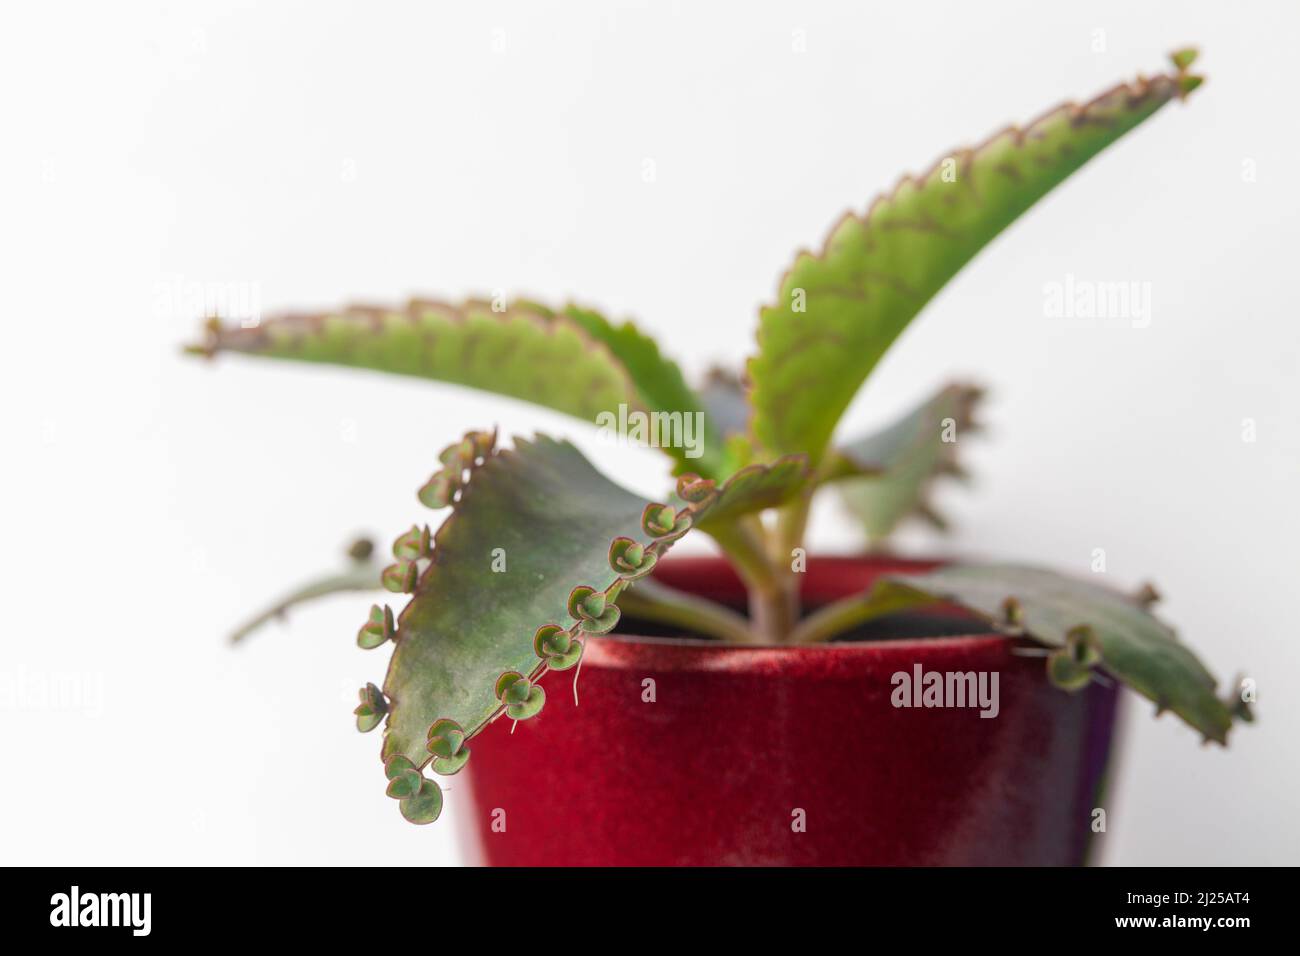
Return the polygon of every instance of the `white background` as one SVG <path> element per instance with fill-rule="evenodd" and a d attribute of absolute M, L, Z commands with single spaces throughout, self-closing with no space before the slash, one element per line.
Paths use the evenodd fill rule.
<path fill-rule="evenodd" d="M 797 247 L 818 243 L 836 216 L 960 144 L 1163 63 L 1167 51 L 1197 42 L 1209 83 L 1185 106 L 1172 106 L 1082 172 L 988 249 L 902 338 L 849 412 L 845 432 L 879 423 L 957 373 L 992 385 L 988 435 L 966 450 L 978 483 L 942 496 L 957 531 L 949 541 L 915 530 L 898 541 L 902 550 L 1002 556 L 1088 574 L 1093 548 L 1105 548 L 1111 583 L 1129 588 L 1150 577 L 1167 595 L 1162 611 L 1225 680 L 1239 669 L 1259 681 L 1261 723 L 1235 732 L 1231 749 L 1206 748 L 1176 720 L 1133 707 L 1102 855 L 1109 863 L 1297 862 L 1296 770 L 1297 360 L 1296 7 L 1292 4 L 928 4 L 588 3 L 548 14 L 540 4 L 159 4 L 9 4 L 0 25 L 3 463 L 0 860 L 18 863 L 444 863 L 458 860 L 453 825 L 410 828 L 383 796 L 377 738 L 351 729 L 355 689 L 383 667 L 352 644 L 368 599 L 341 597 L 300 612 L 236 652 L 222 642 L 229 625 L 291 583 L 339 563 L 339 548 L 359 529 L 390 538 L 422 514 L 412 497 L 439 448 L 471 425 L 564 433 L 599 451 L 594 434 L 562 416 L 462 390 L 345 371 L 226 359 L 210 367 L 179 355 L 199 316 L 166 296 L 186 284 L 255 283 L 264 310 L 510 290 L 557 302 L 573 296 L 653 329 L 691 372 L 750 353 L 755 314 Z M 1150 328 L 1080 328 L 1045 316 L 1043 286 L 1065 278 L 1152 283 Z M 652 451 L 604 451 L 612 475 L 653 495 L 667 471 Z M 830 502 L 814 523 L 822 551 L 855 547 L 849 526 Z"/>

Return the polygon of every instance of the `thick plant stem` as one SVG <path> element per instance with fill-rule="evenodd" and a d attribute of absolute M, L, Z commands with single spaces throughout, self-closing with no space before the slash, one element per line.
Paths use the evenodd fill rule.
<path fill-rule="evenodd" d="M 793 560 L 794 549 L 801 547 L 805 536 L 811 505 L 811 493 L 807 493 L 780 510 L 778 514 L 776 532 L 773 538 L 775 551 L 774 559 L 781 567 L 791 567 Z"/>
<path fill-rule="evenodd" d="M 776 526 L 767 537 L 771 562 L 775 572 L 779 594 L 772 600 L 770 613 L 780 616 L 781 643 L 790 643 L 801 616 L 801 575 L 795 570 L 797 549 L 801 548 L 806 530 L 812 496 L 806 493 L 778 512 Z"/>
<path fill-rule="evenodd" d="M 760 522 L 742 520 L 709 531 L 734 564 L 748 590 L 751 627 L 757 642 L 764 644 L 784 644 L 797 618 L 797 608 L 791 601 L 791 591 L 771 559 L 764 529 Z"/>
<path fill-rule="evenodd" d="M 782 581 L 778 580 L 773 587 L 767 589 L 751 588 L 749 594 L 750 615 L 753 628 L 760 642 L 766 644 L 780 644 L 787 643 L 798 616 L 797 600 L 791 589 Z"/>

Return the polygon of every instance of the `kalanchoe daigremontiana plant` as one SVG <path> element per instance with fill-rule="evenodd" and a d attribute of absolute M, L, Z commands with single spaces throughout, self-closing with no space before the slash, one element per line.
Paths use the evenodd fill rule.
<path fill-rule="evenodd" d="M 718 370 L 696 391 L 650 337 L 631 323 L 615 325 L 591 309 L 570 305 L 556 311 L 533 302 L 412 302 L 401 308 L 348 308 L 328 314 L 284 316 L 247 329 L 210 321 L 200 354 L 226 352 L 354 366 L 476 387 L 534 402 L 588 421 L 630 421 L 629 408 L 660 424 L 698 415 L 705 425 L 698 445 L 668 444 L 677 484 L 661 501 L 647 501 L 607 480 L 570 444 L 541 435 L 501 449 L 495 432 L 472 431 L 443 451 L 417 498 L 430 509 L 452 509 L 436 533 L 418 523 L 394 542 L 391 562 L 378 562 L 364 544 L 354 546 L 349 570 L 305 588 L 269 613 L 333 590 L 383 589 L 410 597 L 401 613 L 376 603 L 356 636 L 362 649 L 394 644 L 383 688 L 365 685 L 355 715 L 363 733 L 387 720 L 382 750 L 388 793 L 412 822 L 429 823 L 441 812 L 441 789 L 423 770 L 452 775 L 467 764 L 473 738 L 499 716 L 526 721 L 543 710 L 546 674 L 578 666 L 587 641 L 615 629 L 623 612 L 728 642 L 773 645 L 828 641 L 872 617 L 942 600 L 963 606 L 997 629 L 1047 647 L 1047 675 L 1062 688 L 1077 691 L 1102 671 L 1180 716 L 1207 739 L 1223 743 L 1234 717 L 1251 717 L 1238 695 L 1215 696 L 1215 679 L 1150 611 L 1154 591 L 1129 596 L 1036 569 L 1005 565 L 964 565 L 880 581 L 871 591 L 802 615 L 797 576 L 810 500 L 822 488 L 838 489 L 876 543 L 910 514 L 941 523 L 928 502 L 928 487 L 941 476 L 960 474 L 953 437 L 973 429 L 978 389 L 949 385 L 881 433 L 838 445 L 831 440 L 839 417 L 888 347 L 935 293 L 997 234 L 1071 173 L 1173 99 L 1183 99 L 1202 82 L 1189 71 L 1196 54 L 1175 53 L 1172 71 L 1110 89 L 1084 105 L 1067 104 L 942 160 L 920 178 L 906 177 L 862 214 L 845 214 L 818 253 L 801 252 L 760 316 L 757 351 L 742 377 Z M 715 539 L 750 592 L 749 616 L 661 585 L 648 575 L 677 540 L 697 531 Z"/>

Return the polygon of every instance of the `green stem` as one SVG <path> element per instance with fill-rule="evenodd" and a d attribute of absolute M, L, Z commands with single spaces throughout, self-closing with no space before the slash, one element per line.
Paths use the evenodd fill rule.
<path fill-rule="evenodd" d="M 713 638 L 734 643 L 753 644 L 757 640 L 744 617 L 720 604 L 667 586 L 651 580 L 641 580 L 618 596 L 618 604 L 625 614 L 654 623 L 680 627 L 690 636 Z"/>
<path fill-rule="evenodd" d="M 834 602 L 808 616 L 795 627 L 789 638 L 790 644 L 807 644 L 825 642 L 861 623 L 892 613 L 916 607 L 918 603 L 916 597 L 893 589 L 880 595 L 873 589 Z"/>
<path fill-rule="evenodd" d="M 775 538 L 776 546 L 779 552 L 775 559 L 788 567 L 792 561 L 792 553 L 795 548 L 801 547 L 804 540 L 811 507 L 811 493 L 807 493 L 785 507 L 778 514 L 777 526 Z"/>
<path fill-rule="evenodd" d="M 353 564 L 347 571 L 308 583 L 282 598 L 273 605 L 244 623 L 229 636 L 231 644 L 238 643 L 273 619 L 283 618 L 292 607 L 322 597 L 341 592 L 382 591 L 381 576 L 383 566 L 379 563 L 363 560 Z"/>
<path fill-rule="evenodd" d="M 786 625 L 782 638 L 782 643 L 792 643 L 802 612 L 800 575 L 794 569 L 795 550 L 801 547 L 805 536 L 811 503 L 811 490 L 778 512 L 776 526 L 769 538 L 772 561 L 777 571 L 781 589 L 781 598 Z"/>
<path fill-rule="evenodd" d="M 769 543 L 761 522 L 741 519 L 709 530 L 735 566 L 748 590 L 751 627 L 759 644 L 783 644 L 797 618 L 797 605 L 791 601 L 791 591 L 778 566 L 774 564 L 768 551 Z"/>

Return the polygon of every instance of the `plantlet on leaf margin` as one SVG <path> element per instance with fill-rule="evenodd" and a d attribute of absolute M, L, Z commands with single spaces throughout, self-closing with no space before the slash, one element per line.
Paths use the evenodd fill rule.
<path fill-rule="evenodd" d="M 716 494 L 717 486 L 716 481 L 709 479 L 703 479 L 692 473 L 687 473 L 679 477 L 676 484 L 676 493 L 683 500 L 693 504 L 703 504 L 707 502 Z"/>
<path fill-rule="evenodd" d="M 650 504 L 643 510 L 642 527 L 645 532 L 655 538 L 665 541 L 674 541 L 690 530 L 693 520 L 690 514 L 679 514 L 672 506 L 664 504 Z"/>
<path fill-rule="evenodd" d="M 566 670 L 576 665 L 580 659 L 583 651 L 583 643 L 569 631 L 555 624 L 548 624 L 539 628 L 534 638 L 534 649 L 538 657 L 544 660 L 549 670 L 560 671 Z"/>
<path fill-rule="evenodd" d="M 431 764 L 433 770 L 439 774 L 452 775 L 464 767 L 470 756 L 470 749 L 465 746 L 466 734 L 457 722 L 447 719 L 440 719 L 432 724 L 428 732 L 427 750 L 433 757 Z"/>
<path fill-rule="evenodd" d="M 606 634 L 617 625 L 620 615 L 617 605 L 607 602 L 607 594 L 587 586 L 579 586 L 574 588 L 570 594 L 567 604 L 570 615 L 580 622 L 579 626 L 584 631 L 591 634 Z"/>
<path fill-rule="evenodd" d="M 452 505 L 466 483 L 468 475 L 492 454 L 496 441 L 496 432 L 472 431 L 466 433 L 461 440 L 446 447 L 439 453 L 439 459 L 445 468 L 434 473 L 417 492 L 417 497 L 424 506 L 437 510 Z"/>
<path fill-rule="evenodd" d="M 393 613 L 389 606 L 372 605 L 369 620 L 359 631 L 357 637 L 358 646 L 364 649 L 375 649 L 387 641 L 395 638 L 396 632 Z"/>
<path fill-rule="evenodd" d="M 418 568 L 416 562 L 412 560 L 400 560 L 396 563 L 384 569 L 381 580 L 384 587 L 395 593 L 410 593 L 414 591 L 418 573 Z"/>
<path fill-rule="evenodd" d="M 1092 679 L 1092 669 L 1103 660 L 1096 636 L 1091 628 L 1085 625 L 1073 628 L 1066 634 L 1066 646 L 1051 653 L 1046 660 L 1048 678 L 1057 686 L 1070 692 L 1084 688 Z"/>
<path fill-rule="evenodd" d="M 367 733 L 379 725 L 388 710 L 387 702 L 384 698 L 382 692 L 372 683 L 367 683 L 359 692 L 361 702 L 355 710 L 357 729 L 363 733 Z"/>
<path fill-rule="evenodd" d="M 545 692 L 541 687 L 534 684 L 521 674 L 512 671 L 503 673 L 498 680 L 496 686 L 496 695 L 506 706 L 506 715 L 515 720 L 524 720 L 532 717 L 540 712 L 545 702 Z"/>
<path fill-rule="evenodd" d="M 380 572 L 358 555 L 360 572 L 303 590 L 303 598 L 369 586 L 412 595 L 399 616 L 376 604 L 356 639 L 365 648 L 394 644 L 382 691 L 368 683 L 356 712 L 358 729 L 371 730 L 387 717 L 382 752 L 390 791 L 413 822 L 429 823 L 441 812 L 441 789 L 419 771 L 454 773 L 466 764 L 469 741 L 503 714 L 519 721 L 537 715 L 546 699 L 538 680 L 581 661 L 586 641 L 619 625 L 621 601 L 636 603 L 636 617 L 739 644 L 794 645 L 833 640 L 867 620 L 940 601 L 964 608 L 1004 635 L 1029 639 L 1047 649 L 1047 680 L 1076 690 L 1102 672 L 1177 714 L 1207 739 L 1224 743 L 1234 719 L 1251 719 L 1244 701 L 1216 697 L 1214 677 L 1152 612 L 1154 590 L 1127 595 L 1035 568 L 1006 564 L 949 565 L 923 575 L 896 575 L 803 617 L 800 584 L 789 557 L 803 546 L 813 495 L 839 487 L 875 545 L 907 514 L 938 520 L 926 491 L 938 476 L 965 474 L 946 431 L 970 432 L 978 387 L 948 384 L 893 424 L 871 435 L 833 444 L 840 416 L 891 345 L 931 298 L 996 236 L 1078 169 L 1173 100 L 1185 100 L 1203 79 L 1191 73 L 1195 50 L 1172 53 L 1172 70 L 1113 87 L 1083 104 L 1066 103 L 971 148 L 952 151 L 921 176 L 908 176 L 864 210 L 843 215 L 817 251 L 799 253 L 759 316 L 758 347 L 743 371 L 712 375 L 702 390 L 691 389 L 677 364 L 632 322 L 616 324 L 590 308 L 515 301 L 504 310 L 474 298 L 457 305 L 418 299 L 396 308 L 348 307 L 328 314 L 274 317 L 251 329 L 209 322 L 195 351 L 208 356 L 223 352 L 369 368 L 483 389 L 534 402 L 592 423 L 621 405 L 645 412 L 705 416 L 700 458 L 666 446 L 677 482 L 667 501 L 648 501 L 607 480 L 571 445 L 541 435 L 497 450 L 495 432 L 470 431 L 437 455 L 440 466 L 416 494 L 424 506 L 453 509 L 435 534 L 416 524 L 393 544 L 394 564 Z M 749 617 L 648 579 L 673 543 L 695 529 L 714 538 L 749 593 Z M 491 574 L 482 558 L 490 543 L 508 543 L 511 574 Z"/>
<path fill-rule="evenodd" d="M 394 756 L 385 763 L 385 774 L 389 781 L 386 792 L 391 798 L 398 799 L 402 815 L 410 822 L 423 825 L 435 822 L 441 812 L 443 801 L 442 790 L 436 782 L 424 777 L 412 761 L 403 756 Z"/>
<path fill-rule="evenodd" d="M 397 756 L 391 759 L 385 767 L 385 771 L 389 781 L 386 793 L 389 797 L 400 800 L 417 795 L 422 787 L 423 776 L 411 761 L 404 757 Z"/>
<path fill-rule="evenodd" d="M 657 554 L 630 538 L 621 537 L 614 539 L 610 547 L 609 560 L 611 567 L 620 574 L 624 580 L 631 581 L 639 579 L 652 572 L 657 562 Z"/>
<path fill-rule="evenodd" d="M 411 529 L 398 538 L 394 543 L 392 550 L 395 558 L 401 560 L 412 561 L 431 556 L 431 537 L 428 525 L 420 526 L 413 525 Z"/>

